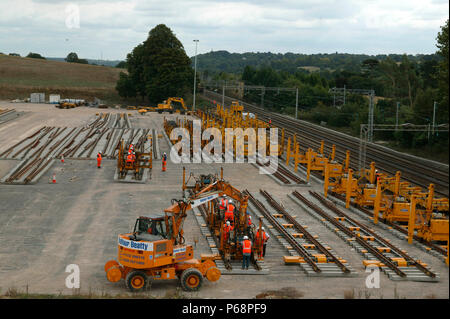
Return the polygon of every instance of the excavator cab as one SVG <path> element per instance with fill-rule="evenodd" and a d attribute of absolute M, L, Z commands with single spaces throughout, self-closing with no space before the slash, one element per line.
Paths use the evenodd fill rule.
<path fill-rule="evenodd" d="M 133 232 L 129 239 L 136 240 L 154 241 L 158 240 L 167 239 L 167 234 L 166 229 L 165 220 L 164 216 L 157 216 L 149 217 L 145 216 L 141 216 L 136 220 Z"/>

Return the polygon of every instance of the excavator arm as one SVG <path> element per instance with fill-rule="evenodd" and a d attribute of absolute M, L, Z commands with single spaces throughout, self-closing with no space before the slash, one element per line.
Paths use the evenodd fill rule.
<path fill-rule="evenodd" d="M 182 227 L 184 219 L 187 215 L 188 211 L 196 207 L 209 202 L 215 199 L 225 195 L 239 202 L 240 203 L 239 212 L 240 219 L 242 219 L 239 224 L 244 226 L 245 222 L 245 214 L 248 203 L 248 196 L 244 196 L 241 192 L 229 184 L 222 180 L 219 180 L 209 185 L 188 199 L 178 200 L 169 207 L 164 210 L 167 217 L 166 226 L 171 228 L 171 239 L 175 242 L 182 241 L 183 231 Z M 170 218 L 171 222 L 168 222 Z"/>

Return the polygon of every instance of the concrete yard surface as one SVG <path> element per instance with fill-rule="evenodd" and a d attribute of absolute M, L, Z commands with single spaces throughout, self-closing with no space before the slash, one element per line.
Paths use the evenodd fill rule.
<path fill-rule="evenodd" d="M 87 159 L 67 159 L 63 163 L 57 160 L 34 185 L 18 185 L 0 184 L 0 291 L 1 295 L 11 288 L 41 294 L 73 294 L 73 290 L 66 287 L 67 266 L 73 264 L 79 265 L 81 280 L 81 293 L 117 295 L 129 294 L 124 282 L 112 283 L 106 279 L 104 265 L 108 260 L 117 259 L 117 234 L 132 232 L 137 217 L 155 212 L 160 213 L 171 204 L 171 199 L 181 199 L 182 169 L 185 165 L 187 174 L 220 174 L 220 167 L 224 168 L 224 179 L 241 191 L 246 189 L 256 196 L 261 188 L 271 193 L 300 224 L 305 225 L 355 270 L 356 275 L 348 278 L 330 277 L 309 277 L 296 265 L 285 265 L 282 257 L 290 255 L 273 235 L 269 241 L 265 262 L 271 271 L 266 275 L 222 275 L 219 281 L 212 283 L 205 280 L 200 291 L 193 293 L 182 292 L 183 296 L 194 298 L 254 298 L 262 294 L 278 294 L 290 298 L 325 298 L 329 299 L 356 298 L 449 298 L 449 268 L 439 259 L 408 243 L 397 238 L 379 226 L 369 225 L 367 221 L 348 211 L 351 216 L 372 228 L 396 245 L 427 264 L 439 275 L 439 282 L 392 281 L 384 273 L 380 272 L 380 288 L 366 288 L 366 279 L 369 274 L 362 263 L 363 257 L 334 233 L 315 219 L 287 196 L 295 190 L 305 195 L 310 190 L 322 191 L 322 185 L 312 180 L 309 187 L 286 187 L 258 171 L 254 165 L 248 163 L 238 164 L 175 164 L 169 158 L 166 172 L 161 171 L 161 160 L 154 160 L 150 178 L 145 184 L 135 183 L 121 183 L 114 181 L 114 174 L 117 164 L 115 159 L 104 159 L 101 168 L 97 168 L 96 161 Z M 65 110 L 46 104 L 16 103 L 0 102 L 0 109 L 14 109 L 25 114 L 13 120 L 0 124 L 0 154 L 7 149 L 43 126 L 77 127 L 86 125 L 99 113 L 128 113 L 133 127 L 156 129 L 162 134 L 164 117 L 174 119 L 183 115 L 150 113 L 141 116 L 137 111 L 81 107 Z M 211 252 L 205 237 L 201 233 L 194 211 L 189 211 L 184 224 L 185 241 L 194 246 L 195 257 Z M 177 280 L 169 281 L 153 281 L 145 295 L 166 297 L 176 292 L 180 286 Z M 0 179 L 15 166 L 16 160 L 0 159 Z M 159 140 L 160 152 L 170 154 L 170 146 L 163 135 Z M 51 182 L 52 176 L 56 176 L 56 183 Z"/>

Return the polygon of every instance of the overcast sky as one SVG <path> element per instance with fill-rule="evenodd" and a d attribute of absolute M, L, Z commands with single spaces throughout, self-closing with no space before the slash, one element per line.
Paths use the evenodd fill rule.
<path fill-rule="evenodd" d="M 118 60 L 126 58 L 126 54 L 147 38 L 149 30 L 161 23 L 166 24 L 182 42 L 188 55 L 192 57 L 195 53 L 194 38 L 199 40 L 198 53 L 221 50 L 232 52 L 258 52 L 331 53 L 335 52 L 377 54 L 390 53 L 427 54 L 436 52 L 436 35 L 448 17 L 449 0 L 252 0 L 239 1 L 189 0 L 132 0 L 124 1 L 108 0 L 90 1 L 86 0 L 70 1 L 44 0 L 0 0 L 0 52 L 7 53 L 16 52 L 24 56 L 30 52 L 36 52 L 48 57 L 64 57 L 72 50 L 83 58 Z"/>

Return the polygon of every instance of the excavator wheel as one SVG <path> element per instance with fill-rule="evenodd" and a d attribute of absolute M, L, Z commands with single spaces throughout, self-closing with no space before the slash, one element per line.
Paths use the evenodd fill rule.
<path fill-rule="evenodd" d="M 125 280 L 127 287 L 131 292 L 140 292 L 144 290 L 147 286 L 148 282 L 148 277 L 144 272 L 136 270 L 135 270 L 128 273 Z"/>
<path fill-rule="evenodd" d="M 185 270 L 184 270 L 181 276 L 180 281 L 182 289 L 186 291 L 195 291 L 199 290 L 203 282 L 203 277 L 201 273 L 198 269 L 194 268 L 189 268 Z"/>

